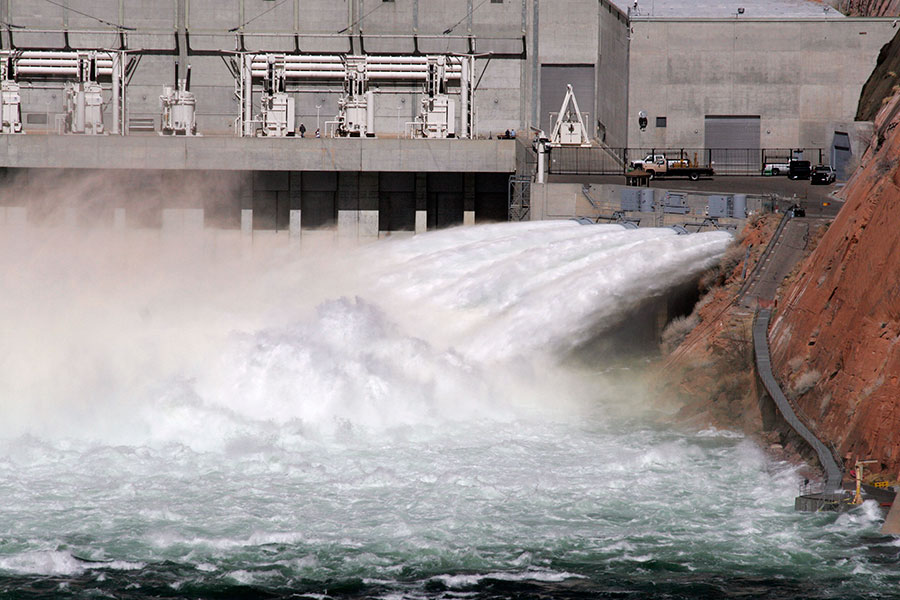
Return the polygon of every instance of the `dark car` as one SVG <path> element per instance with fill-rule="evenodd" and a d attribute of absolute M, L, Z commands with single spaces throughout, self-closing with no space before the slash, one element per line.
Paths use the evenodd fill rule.
<path fill-rule="evenodd" d="M 810 161 L 804 160 L 792 160 L 789 164 L 788 178 L 793 180 L 802 179 L 809 179 L 811 175 L 812 170 Z"/>
<path fill-rule="evenodd" d="M 818 184 L 827 185 L 835 182 L 836 178 L 835 170 L 831 166 L 817 165 L 811 175 L 811 184 Z"/>

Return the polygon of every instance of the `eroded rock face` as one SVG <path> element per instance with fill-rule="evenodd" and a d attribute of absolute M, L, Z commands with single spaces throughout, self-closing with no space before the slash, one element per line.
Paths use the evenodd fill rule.
<path fill-rule="evenodd" d="M 900 94 L 896 94 L 880 111 L 875 127 L 875 138 L 859 169 L 843 191 L 846 204 L 811 256 L 802 265 L 800 275 L 784 293 L 769 336 L 775 371 L 787 395 L 793 398 L 821 436 L 835 445 L 842 456 L 851 455 L 850 460 L 875 458 L 893 479 L 900 469 L 900 169 Z"/>
<path fill-rule="evenodd" d="M 900 0 L 843 0 L 840 7 L 845 13 L 851 16 L 897 16 L 900 12 Z"/>

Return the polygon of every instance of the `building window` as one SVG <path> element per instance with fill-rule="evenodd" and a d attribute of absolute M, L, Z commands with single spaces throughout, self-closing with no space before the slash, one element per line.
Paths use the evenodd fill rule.
<path fill-rule="evenodd" d="M 491 0 L 491 3 L 497 3 L 502 4 L 503 2 L 503 0 Z"/>
<path fill-rule="evenodd" d="M 659 128 L 665 128 L 667 125 L 667 117 L 663 116 L 657 116 L 656 119 L 656 127 Z"/>

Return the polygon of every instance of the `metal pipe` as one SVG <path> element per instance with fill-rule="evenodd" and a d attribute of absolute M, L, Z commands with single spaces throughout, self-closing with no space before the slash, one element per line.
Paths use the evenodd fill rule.
<path fill-rule="evenodd" d="M 243 76 L 242 90 L 243 98 L 243 135 L 248 137 L 253 135 L 252 126 L 252 77 L 253 75 L 251 66 L 252 62 L 252 55 L 245 55 L 243 58 L 242 68 Z"/>
<path fill-rule="evenodd" d="M 460 137 L 465 138 L 470 137 L 469 133 L 469 113 L 468 100 L 469 96 L 468 91 L 470 83 L 470 76 L 467 61 L 462 61 L 461 66 L 460 84 L 461 86 L 460 114 Z"/>
<path fill-rule="evenodd" d="M 120 88 L 119 67 L 121 63 L 121 57 L 117 55 L 113 58 L 112 81 L 112 120 L 113 118 L 112 135 L 120 135 Z"/>

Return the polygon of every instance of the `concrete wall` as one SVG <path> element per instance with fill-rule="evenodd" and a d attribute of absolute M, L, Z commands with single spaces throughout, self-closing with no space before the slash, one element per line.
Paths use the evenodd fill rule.
<path fill-rule="evenodd" d="M 628 75 L 630 30 L 626 16 L 620 12 L 616 6 L 606 0 L 600 0 L 600 32 L 597 95 L 598 102 L 596 122 L 598 138 L 611 147 L 626 147 L 626 123 L 628 111 L 628 92 L 629 86 Z"/>
<path fill-rule="evenodd" d="M 515 169 L 515 140 L 448 140 L 289 138 L 230 138 L 135 136 L 82 136 L 0 135 L 0 167 L 27 168 L 104 168 L 243 171 L 249 170 L 438 172 L 443 171 L 512 173 Z"/>
<path fill-rule="evenodd" d="M 632 147 L 674 147 L 703 148 L 705 115 L 760 115 L 762 148 L 829 147 L 836 124 L 853 121 L 862 85 L 874 67 L 878 52 L 894 33 L 891 20 L 833 18 L 817 20 L 720 19 L 716 20 L 634 19 L 633 28 L 629 74 L 628 145 Z M 638 112 L 647 111 L 650 125 L 643 133 L 638 128 Z M 667 127 L 656 128 L 656 116 L 667 116 Z"/>
<path fill-rule="evenodd" d="M 482 53 L 476 61 L 476 135 L 487 137 L 512 128 L 522 131 L 554 107 L 540 107 L 540 65 L 567 64 L 595 65 L 596 103 L 581 109 L 592 114 L 588 132 L 596 136 L 598 119 L 604 126 L 608 145 L 639 147 L 702 147 L 704 115 L 761 115 L 764 147 L 829 146 L 836 124 L 852 121 L 859 92 L 881 48 L 893 32 L 892 20 L 830 18 L 793 20 L 759 19 L 668 19 L 637 17 L 629 24 L 609 0 L 506 0 L 499 2 L 472 0 L 284 0 L 65 0 L 71 11 L 49 2 L 30 0 L 0 0 L 0 20 L 18 26 L 0 31 L 2 48 L 63 48 L 67 40 L 75 48 L 118 48 L 124 38 L 129 49 L 153 51 L 133 64 L 127 95 L 129 119 L 153 119 L 158 128 L 162 87 L 173 82 L 175 59 L 189 47 L 201 134 L 231 135 L 238 110 L 233 78 L 223 58 L 210 52 L 257 51 L 349 52 L 441 53 L 474 51 Z M 378 84 L 375 130 L 385 136 L 397 136 L 418 113 L 422 92 L 415 86 Z M 62 82 L 23 82 L 22 105 L 28 131 L 54 130 L 63 108 Z M 298 121 L 311 133 L 336 115 L 340 86 L 332 82 L 293 87 Z M 638 132 L 637 112 L 646 109 L 651 122 L 646 132 Z M 667 128 L 655 128 L 656 116 L 667 116 Z M 112 24 L 131 28 L 120 37 Z M 107 105 L 107 126 L 113 109 Z"/>
<path fill-rule="evenodd" d="M 615 222 L 613 213 L 621 210 L 621 192 L 626 186 L 611 184 L 589 184 L 587 191 L 593 203 L 586 197 L 583 184 L 559 183 L 532 184 L 530 220 L 565 219 L 584 217 L 595 220 L 599 217 L 601 222 Z M 663 211 L 664 198 L 669 191 L 678 192 L 678 189 L 644 188 L 627 188 L 652 191 L 656 210 L 652 212 L 624 212 L 627 218 L 643 227 L 669 227 L 675 225 L 687 225 L 690 231 L 713 229 L 711 224 L 704 225 L 709 198 L 715 192 L 703 193 L 692 191 L 683 191 L 688 211 L 684 214 L 668 214 Z M 760 196 L 747 196 L 747 210 L 752 213 L 762 212 L 769 198 Z M 743 227 L 744 219 L 718 218 L 719 227 Z M 734 193 L 721 193 L 727 196 Z"/>

